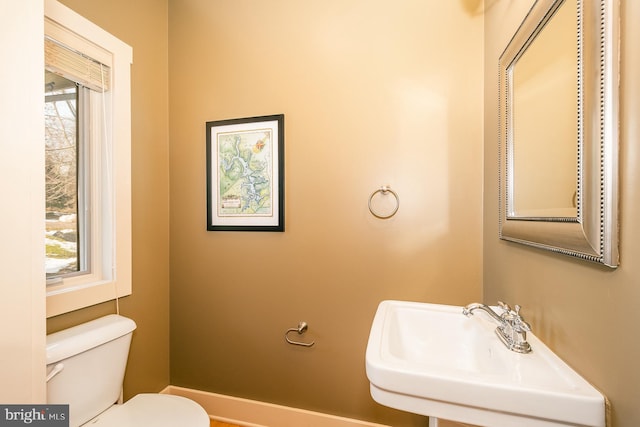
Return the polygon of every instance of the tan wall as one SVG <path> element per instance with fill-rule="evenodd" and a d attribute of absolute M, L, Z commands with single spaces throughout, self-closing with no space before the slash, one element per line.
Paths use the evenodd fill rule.
<path fill-rule="evenodd" d="M 132 171 L 133 295 L 122 300 L 120 304 L 122 314 L 135 320 L 138 326 L 133 339 L 125 385 L 125 396 L 129 397 L 143 391 L 159 391 L 169 383 L 169 204 L 168 111 L 168 64 L 167 3 L 153 0 L 108 0 L 61 0 L 66 5 L 132 46 L 134 59 L 132 69 Z M 97 306 L 49 319 L 47 330 L 51 332 L 107 314 L 115 312 L 115 303 L 106 303 Z"/>
<path fill-rule="evenodd" d="M 396 425 L 424 425 L 425 419 L 385 409 L 371 400 L 364 368 L 364 354 L 372 317 L 381 299 L 400 299 L 460 304 L 480 299 L 482 258 L 482 86 L 483 17 L 468 9 L 475 2 L 407 0 L 397 2 L 329 0 L 319 3 L 279 0 L 264 2 L 192 0 L 169 1 L 171 210 L 171 384 Z M 286 232 L 206 232 L 205 122 L 214 120 L 285 113 Z M 385 183 L 398 192 L 402 204 L 396 216 L 388 220 L 375 219 L 366 208 L 370 193 Z M 285 344 L 283 333 L 304 319 L 310 327 L 303 339 L 316 340 L 316 347 L 306 349 Z"/>
<path fill-rule="evenodd" d="M 620 180 L 620 252 L 621 266 L 615 271 L 571 258 L 498 240 L 497 113 L 498 109 L 497 68 L 498 57 L 533 1 L 525 2 L 496 2 L 485 17 L 485 183 L 484 218 L 484 296 L 486 302 L 494 302 L 498 299 L 523 305 L 523 313 L 532 324 L 534 332 L 573 367 L 598 388 L 612 401 L 614 427 L 634 427 L 640 425 L 639 397 L 640 371 L 637 366 L 640 350 L 636 329 L 640 319 L 637 303 L 640 299 L 640 231 L 637 219 L 640 206 L 640 194 L 637 189 L 640 160 L 638 118 L 640 111 L 640 87 L 637 77 L 640 73 L 640 52 L 635 44 L 640 38 L 640 28 L 635 24 L 640 18 L 640 2 L 622 1 L 621 95 Z"/>

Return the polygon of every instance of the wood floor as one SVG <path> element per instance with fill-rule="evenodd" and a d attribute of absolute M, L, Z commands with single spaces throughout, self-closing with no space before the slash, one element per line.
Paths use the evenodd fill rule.
<path fill-rule="evenodd" d="M 442 427 L 478 427 L 466 424 L 459 424 L 454 422 L 443 420 L 439 420 L 439 425 Z M 243 426 L 236 425 L 214 420 L 211 420 L 211 422 L 210 427 L 241 427 Z"/>
<path fill-rule="evenodd" d="M 219 421 L 213 420 L 211 420 L 211 422 L 210 426 L 213 427 L 242 427 L 235 424 L 231 424 Z"/>

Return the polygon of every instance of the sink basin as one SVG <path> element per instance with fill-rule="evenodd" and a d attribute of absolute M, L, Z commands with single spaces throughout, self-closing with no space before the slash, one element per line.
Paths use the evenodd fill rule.
<path fill-rule="evenodd" d="M 483 312 L 477 311 L 469 317 L 462 315 L 462 307 L 423 303 L 396 301 L 383 301 L 379 306 L 372 324 L 366 354 L 366 370 L 374 400 L 383 405 L 410 412 L 433 417 L 491 427 L 605 426 L 605 397 L 574 371 L 531 333 L 526 334 L 533 351 L 528 354 L 521 354 L 508 350 L 495 333 L 496 322 Z"/>

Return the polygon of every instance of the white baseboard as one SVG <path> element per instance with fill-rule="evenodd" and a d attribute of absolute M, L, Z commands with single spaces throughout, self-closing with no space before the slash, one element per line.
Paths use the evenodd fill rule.
<path fill-rule="evenodd" d="M 302 426 L 325 427 L 391 427 L 385 425 L 377 424 L 305 410 L 218 394 L 173 386 L 168 386 L 161 393 L 183 396 L 195 401 L 205 409 L 212 419 L 248 427 L 298 427 Z"/>

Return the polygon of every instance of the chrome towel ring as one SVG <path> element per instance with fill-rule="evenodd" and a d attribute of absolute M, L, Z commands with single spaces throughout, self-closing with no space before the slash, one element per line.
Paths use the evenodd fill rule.
<path fill-rule="evenodd" d="M 395 215 L 398 210 L 399 206 L 399 197 L 396 192 L 391 189 L 389 185 L 383 185 L 372 193 L 369 198 L 368 205 L 370 212 L 376 217 L 382 219 L 386 219 L 390 218 Z M 388 192 L 395 197 L 395 208 L 391 212 L 387 214 L 383 214 L 374 210 L 372 207 L 372 201 L 379 192 L 382 195 L 387 195 Z"/>
<path fill-rule="evenodd" d="M 307 347 L 312 347 L 315 343 L 315 341 L 308 343 L 292 340 L 288 336 L 290 332 L 296 332 L 300 335 L 304 333 L 308 328 L 307 323 L 303 321 L 299 322 L 299 323 L 297 328 L 289 328 L 285 334 L 285 340 L 290 344 Z"/>

